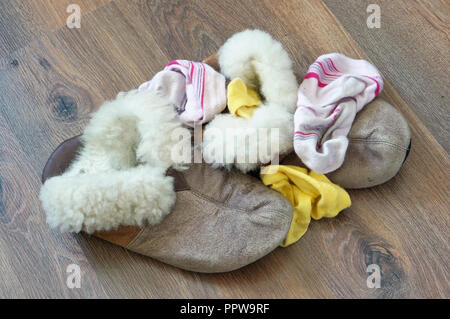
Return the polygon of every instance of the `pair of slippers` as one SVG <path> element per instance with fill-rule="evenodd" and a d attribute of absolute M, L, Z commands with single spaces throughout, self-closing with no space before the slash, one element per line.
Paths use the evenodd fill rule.
<path fill-rule="evenodd" d="M 172 159 L 171 152 L 178 142 L 172 136 L 182 134 L 190 136 L 191 131 L 182 125 L 169 102 L 154 92 L 133 90 L 127 93 L 119 94 L 115 100 L 107 102 L 96 112 L 82 135 L 65 141 L 54 151 L 44 168 L 40 198 L 50 226 L 61 231 L 86 232 L 131 250 L 183 269 L 200 272 L 224 272 L 240 268 L 261 258 L 280 245 L 288 233 L 292 218 L 292 206 L 284 197 L 262 184 L 260 180 L 244 173 L 255 169 L 271 160 L 276 154 L 269 154 L 266 161 L 255 163 L 224 163 L 221 158 L 208 158 L 208 162 L 181 165 Z M 278 151 L 283 157 L 282 164 L 303 166 L 292 147 L 293 115 L 295 109 L 297 84 L 292 71 L 290 59 L 280 44 L 263 32 L 254 30 L 244 37 L 237 34 L 227 41 L 217 54 L 203 61 L 230 78 L 240 77 L 249 87 L 259 91 L 266 99 L 249 120 L 237 118 L 230 114 L 218 114 L 204 129 L 204 150 L 216 143 L 210 132 L 214 129 L 257 127 L 276 128 L 280 130 Z M 380 184 L 392 178 L 399 170 L 409 149 L 410 135 L 406 122 L 396 108 L 377 98 L 358 114 L 349 135 L 349 145 L 346 158 L 341 168 L 327 175 L 332 181 L 346 188 L 363 188 Z"/>

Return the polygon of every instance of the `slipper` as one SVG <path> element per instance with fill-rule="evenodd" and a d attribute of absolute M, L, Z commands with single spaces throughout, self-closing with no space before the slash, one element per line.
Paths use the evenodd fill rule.
<path fill-rule="evenodd" d="M 379 97 L 369 104 L 361 111 L 357 115 L 348 136 L 349 140 L 349 144 L 343 164 L 339 169 L 326 175 L 331 181 L 345 188 L 352 189 L 368 188 L 385 183 L 394 177 L 399 171 L 408 156 L 411 146 L 411 135 L 409 127 L 406 120 L 398 110 L 390 104 Z M 282 160 L 282 164 L 287 165 L 305 166 L 295 153 L 291 153 L 288 157 Z"/>
<path fill-rule="evenodd" d="M 50 226 L 61 231 L 85 232 L 131 250 L 183 269 L 210 273 L 231 271 L 252 263 L 269 253 L 281 244 L 289 230 L 292 217 L 292 206 L 284 197 L 263 185 L 259 180 L 235 170 L 215 169 L 205 163 L 182 165 L 171 159 L 171 150 L 178 141 L 172 139 L 173 133 L 191 134 L 176 118 L 176 114 L 168 101 L 149 91 L 134 91 L 119 94 L 116 99 L 105 103 L 94 116 L 82 135 L 63 142 L 50 157 L 43 172 L 40 198 Z"/>

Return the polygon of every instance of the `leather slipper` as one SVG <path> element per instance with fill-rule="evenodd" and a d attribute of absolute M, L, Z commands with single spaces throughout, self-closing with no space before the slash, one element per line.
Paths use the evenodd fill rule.
<path fill-rule="evenodd" d="M 353 189 L 358 189 L 372 187 L 386 182 L 393 178 L 399 171 L 408 156 L 411 146 L 411 135 L 409 127 L 405 119 L 399 111 L 394 107 L 382 99 L 378 98 L 368 104 L 362 111 L 360 111 L 357 115 L 348 136 L 349 140 L 349 144 L 343 165 L 337 170 L 326 175 L 330 180 L 344 188 Z M 281 162 L 287 165 L 305 166 L 294 152 Z"/>
<path fill-rule="evenodd" d="M 154 118 L 159 116 L 159 121 L 153 123 L 157 132 L 163 127 L 170 127 L 171 117 L 165 119 L 154 105 L 161 102 L 149 93 L 130 92 L 119 96 L 116 100 L 105 103 L 94 116 L 83 135 L 72 138 L 64 142 L 53 152 L 44 168 L 42 179 L 41 199 L 50 226 L 65 231 L 84 231 L 123 247 L 180 268 L 193 271 L 210 273 L 230 271 L 242 267 L 259 259 L 280 245 L 289 230 L 292 217 L 292 206 L 284 197 L 266 187 L 257 179 L 235 170 L 215 169 L 206 164 L 192 164 L 185 170 L 174 169 L 171 162 L 169 168 L 160 167 L 164 176 L 157 175 L 151 169 L 165 162 L 155 157 L 166 146 L 154 143 L 155 135 L 148 126 L 152 123 L 141 123 L 135 112 L 140 110 L 141 104 L 149 109 Z M 165 208 L 160 197 L 167 193 L 171 196 L 170 190 L 174 195 L 174 203 Z M 119 158 L 115 152 L 127 144 L 131 145 L 128 153 Z M 172 188 L 160 193 L 158 182 L 165 189 L 167 180 Z M 153 144 L 146 144 L 146 138 L 150 138 Z M 132 115 L 129 124 L 126 117 Z M 134 135 L 136 129 L 142 133 Z M 170 107 L 165 106 L 165 113 Z M 137 135 L 139 140 L 133 140 Z"/>

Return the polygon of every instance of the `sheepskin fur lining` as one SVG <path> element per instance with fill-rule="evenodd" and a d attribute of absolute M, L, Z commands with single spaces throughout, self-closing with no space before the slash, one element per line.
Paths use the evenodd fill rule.
<path fill-rule="evenodd" d="M 247 86 L 260 92 L 263 98 L 263 103 L 254 112 L 253 116 L 249 120 L 229 114 L 219 114 L 206 126 L 203 137 L 204 160 L 216 167 L 221 166 L 230 167 L 234 165 L 243 172 L 247 172 L 256 168 L 262 163 L 267 163 L 280 154 L 285 154 L 293 150 L 293 115 L 296 107 L 298 84 L 292 69 L 292 63 L 287 53 L 279 42 L 275 41 L 269 34 L 259 30 L 247 30 L 236 34 L 229 38 L 219 50 L 218 57 L 221 72 L 228 78 L 232 79 L 240 77 Z M 257 163 L 239 162 L 238 152 L 243 152 L 246 159 L 250 158 L 249 154 L 251 147 L 255 147 L 251 141 L 256 141 L 256 148 L 266 147 L 267 141 L 271 141 L 273 128 L 278 129 L 278 149 L 267 148 L 267 156 L 259 156 Z M 243 132 L 244 136 L 238 139 L 230 133 L 230 129 Z M 217 150 L 227 145 L 235 145 L 223 152 Z M 265 132 L 258 131 L 259 128 L 267 128 Z"/>
<path fill-rule="evenodd" d="M 76 159 L 64 174 L 48 179 L 41 189 L 40 198 L 50 226 L 61 231 L 78 232 L 82 230 L 88 233 L 96 231 L 113 229 L 123 225 L 134 226 L 142 226 L 147 223 L 151 225 L 159 223 L 170 211 L 176 199 L 173 184 L 173 178 L 165 175 L 167 168 L 178 165 L 171 158 L 172 147 L 178 142 L 172 133 L 176 129 L 185 130 L 184 134 L 190 134 L 188 129 L 182 127 L 170 102 L 152 92 L 135 90 L 125 93 L 120 93 L 115 100 L 107 102 L 94 114 L 82 137 L 83 146 Z"/>

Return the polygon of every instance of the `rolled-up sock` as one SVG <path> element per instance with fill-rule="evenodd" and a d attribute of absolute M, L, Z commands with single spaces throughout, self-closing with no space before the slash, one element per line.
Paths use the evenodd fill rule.
<path fill-rule="evenodd" d="M 383 87 L 383 80 L 377 69 L 371 64 L 364 60 L 356 60 L 337 53 L 321 55 L 309 68 L 304 80 L 300 86 L 298 96 L 297 108 L 294 118 L 295 131 L 294 136 L 294 150 L 306 166 L 318 173 L 326 174 L 339 168 L 343 163 L 348 144 L 347 136 L 357 113 L 380 93 Z"/>
<path fill-rule="evenodd" d="M 148 90 L 153 91 L 157 93 L 161 96 L 168 98 L 178 112 L 180 114 L 182 104 L 184 106 L 186 98 L 186 80 L 183 74 L 166 70 L 162 70 L 155 75 L 152 80 L 144 83 L 139 87 L 139 90 Z"/>
<path fill-rule="evenodd" d="M 256 91 L 252 89 L 247 87 L 243 81 L 239 78 L 235 78 L 228 84 L 227 91 L 227 100 L 228 108 L 231 114 L 248 119 L 252 117 L 254 111 L 261 103 L 261 99 L 259 95 Z"/>
<path fill-rule="evenodd" d="M 217 114 L 223 111 L 226 106 L 225 77 L 206 64 L 200 62 L 196 62 L 184 60 L 175 60 L 167 64 L 163 71 L 156 74 L 152 80 L 144 83 L 139 88 L 139 90 L 152 90 L 156 91 L 161 95 L 168 98 L 174 106 L 178 113 L 181 121 L 189 126 L 200 125 L 209 121 Z"/>
<path fill-rule="evenodd" d="M 341 211 L 351 205 L 350 195 L 344 189 L 333 183 L 324 175 L 311 172 L 304 168 L 288 165 L 269 165 L 262 170 L 260 176 L 263 183 L 281 194 L 291 202 L 293 209 L 293 217 L 289 231 L 281 246 L 286 247 L 298 241 L 306 232 L 312 218 L 317 220 L 326 217 L 330 218 L 335 216 Z"/>

